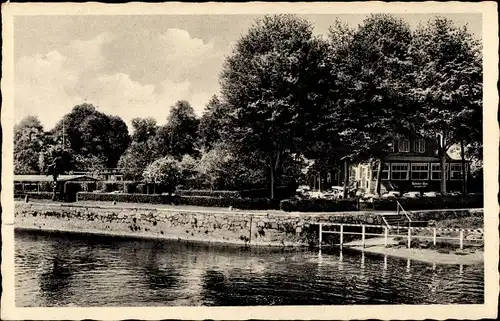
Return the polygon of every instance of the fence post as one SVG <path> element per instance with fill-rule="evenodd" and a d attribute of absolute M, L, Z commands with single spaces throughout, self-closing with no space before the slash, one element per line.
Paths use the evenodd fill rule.
<path fill-rule="evenodd" d="M 411 246 L 411 228 L 408 228 L 408 247 L 410 250 Z"/>
<path fill-rule="evenodd" d="M 462 230 L 464 229 L 460 230 L 460 249 L 463 249 L 463 242 L 464 230 Z"/>
<path fill-rule="evenodd" d="M 433 245 L 435 246 L 437 243 L 437 230 L 434 226 L 433 231 Z"/>
<path fill-rule="evenodd" d="M 387 247 L 388 243 L 388 228 L 386 227 L 384 227 L 384 246 Z"/>
<path fill-rule="evenodd" d="M 362 246 L 364 249 L 365 245 L 365 225 L 362 225 Z"/>
<path fill-rule="evenodd" d="M 345 226 L 341 225 L 340 226 L 340 245 L 342 248 L 343 244 L 343 227 Z"/>
<path fill-rule="evenodd" d="M 322 242 L 322 223 L 319 223 L 319 247 L 321 250 Z"/>

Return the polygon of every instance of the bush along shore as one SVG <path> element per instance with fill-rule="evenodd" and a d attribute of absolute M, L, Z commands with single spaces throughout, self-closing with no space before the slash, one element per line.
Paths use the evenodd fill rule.
<path fill-rule="evenodd" d="M 324 212 L 357 211 L 363 209 L 394 211 L 397 207 L 397 201 L 401 204 L 405 210 L 411 211 L 418 210 L 445 209 L 483 208 L 483 195 L 453 196 L 431 198 L 409 199 L 384 199 L 374 200 L 373 204 L 360 203 L 358 198 L 340 199 L 302 199 L 292 198 L 284 199 L 278 198 L 274 200 L 264 197 L 266 191 L 260 190 L 239 191 L 195 190 L 178 190 L 175 196 L 160 194 L 116 193 L 95 193 L 81 192 L 77 193 L 77 201 L 103 201 L 108 202 L 183 205 L 207 207 L 231 207 L 236 209 L 255 210 L 282 210 L 288 212 Z M 27 196 L 32 199 L 52 199 L 53 194 L 49 192 L 29 192 L 15 194 L 15 198 L 19 199 Z"/>

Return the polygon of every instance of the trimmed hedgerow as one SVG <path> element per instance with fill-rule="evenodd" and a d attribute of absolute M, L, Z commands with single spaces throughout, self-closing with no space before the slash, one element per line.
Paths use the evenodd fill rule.
<path fill-rule="evenodd" d="M 23 198 L 27 195 L 28 195 L 30 199 L 52 199 L 53 193 L 51 192 L 18 192 L 20 193 L 15 193 L 14 196 L 15 199 Z"/>
<path fill-rule="evenodd" d="M 241 190 L 240 193 L 241 197 L 246 198 L 267 198 L 270 196 L 270 192 L 269 188 L 264 188 L 260 189 L 255 189 Z M 274 195 L 275 199 L 279 199 L 281 200 L 289 198 L 294 196 L 296 192 L 296 188 L 288 187 L 276 187 L 274 191 Z"/>
<path fill-rule="evenodd" d="M 373 208 L 376 210 L 390 210 L 395 211 L 397 206 L 398 201 L 405 210 L 449 209 L 470 208 L 480 208 L 484 207 L 482 195 L 467 195 L 466 197 L 458 196 L 447 196 L 431 198 L 405 199 L 406 198 L 396 199 L 377 199 L 373 201 Z"/>
<path fill-rule="evenodd" d="M 198 196 L 182 196 L 176 200 L 177 204 L 207 207 L 231 207 L 239 209 L 256 210 L 260 210 L 279 209 L 279 202 L 275 200 L 274 201 L 266 198 L 251 198 L 229 197 L 220 197 Z"/>
<path fill-rule="evenodd" d="M 79 192 L 77 195 L 77 201 L 111 201 L 131 203 L 139 203 L 162 204 L 173 204 L 176 197 L 167 195 L 151 194 L 137 194 L 115 193 L 91 193 Z"/>
<path fill-rule="evenodd" d="M 206 207 L 231 207 L 240 209 L 259 210 L 278 209 L 279 205 L 278 201 L 274 201 L 267 199 L 228 197 L 191 196 L 175 196 L 152 194 L 132 194 L 118 193 L 114 194 L 110 193 L 88 193 L 80 192 L 78 195 L 78 201 L 111 201 L 131 203 L 169 204 L 180 205 L 186 205 Z"/>
<path fill-rule="evenodd" d="M 284 211 L 316 212 L 326 212 L 349 211 L 358 211 L 358 201 L 355 199 L 327 200 L 328 199 L 287 199 L 280 202 L 280 209 Z"/>
<path fill-rule="evenodd" d="M 176 194 L 183 196 L 195 196 L 214 197 L 240 197 L 240 192 L 238 191 L 222 190 L 176 190 Z"/>

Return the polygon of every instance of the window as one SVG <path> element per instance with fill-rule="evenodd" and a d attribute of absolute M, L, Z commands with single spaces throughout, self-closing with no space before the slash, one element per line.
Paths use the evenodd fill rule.
<path fill-rule="evenodd" d="M 431 179 L 434 180 L 441 180 L 441 164 L 439 163 L 434 163 L 432 164 L 431 165 Z M 449 173 L 448 168 L 449 170 L 449 164 L 446 164 L 446 178 L 448 181 L 449 177 Z"/>
<path fill-rule="evenodd" d="M 418 163 L 414 164 L 411 164 L 411 179 L 414 180 L 428 180 L 429 178 L 429 164 L 427 163 Z"/>
<path fill-rule="evenodd" d="M 395 163 L 391 164 L 391 175 L 392 180 L 408 180 L 409 178 L 409 164 L 407 163 Z"/>
<path fill-rule="evenodd" d="M 424 153 L 425 151 L 425 140 L 421 139 L 419 139 L 414 141 L 414 151 L 418 153 Z"/>
<path fill-rule="evenodd" d="M 462 164 L 450 164 L 450 179 L 453 180 L 461 180 L 462 178 Z"/>
<path fill-rule="evenodd" d="M 410 150 L 410 144 L 408 139 L 402 139 L 398 141 L 398 148 L 399 152 L 409 152 Z"/>
<path fill-rule="evenodd" d="M 389 180 L 390 178 L 390 167 L 388 163 L 384 163 L 381 175 L 381 180 Z M 376 180 L 377 179 L 378 169 L 378 164 L 374 164 L 372 167 L 372 179 Z"/>

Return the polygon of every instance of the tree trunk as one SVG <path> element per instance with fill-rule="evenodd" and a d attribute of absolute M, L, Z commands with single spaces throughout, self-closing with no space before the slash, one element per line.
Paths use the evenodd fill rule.
<path fill-rule="evenodd" d="M 466 166 L 465 155 L 464 146 L 464 142 L 462 139 L 460 143 L 461 145 L 461 156 L 462 174 L 462 184 L 463 184 L 462 188 L 462 192 L 464 196 L 467 194 L 467 179 Z"/>
<path fill-rule="evenodd" d="M 344 162 L 344 184 L 343 193 L 343 197 L 345 200 L 348 196 L 348 192 L 349 174 L 349 164 L 347 159 L 345 159 Z"/>
<path fill-rule="evenodd" d="M 379 165 L 377 171 L 376 187 L 376 191 L 375 191 L 377 195 L 380 195 L 381 185 L 381 179 L 382 171 L 384 164 L 383 160 L 380 157 L 379 161 Z"/>
<path fill-rule="evenodd" d="M 275 170 L 274 163 L 272 157 L 272 156 L 269 157 L 270 161 L 270 194 L 271 194 L 270 198 L 273 199 L 274 199 L 274 183 L 275 185 L 274 178 Z"/>
<path fill-rule="evenodd" d="M 446 184 L 447 183 L 446 176 L 446 152 L 444 148 L 442 148 L 441 155 L 441 194 L 444 195 L 445 195 L 447 191 Z"/>

